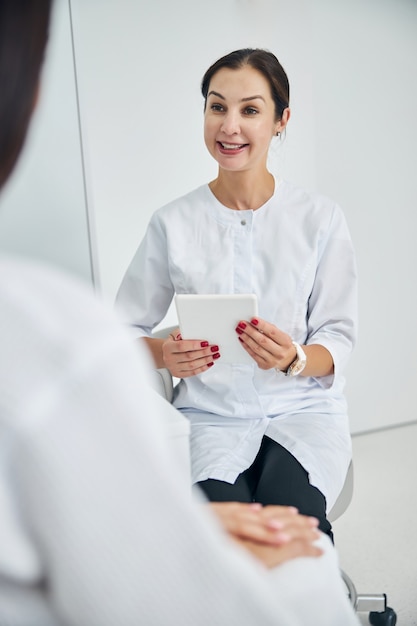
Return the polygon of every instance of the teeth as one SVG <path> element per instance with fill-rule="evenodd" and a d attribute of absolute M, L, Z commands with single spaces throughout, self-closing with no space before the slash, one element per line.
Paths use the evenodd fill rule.
<path fill-rule="evenodd" d="M 222 147 L 226 149 L 237 149 L 242 147 L 243 145 L 244 144 L 239 145 L 235 144 L 221 143 Z"/>

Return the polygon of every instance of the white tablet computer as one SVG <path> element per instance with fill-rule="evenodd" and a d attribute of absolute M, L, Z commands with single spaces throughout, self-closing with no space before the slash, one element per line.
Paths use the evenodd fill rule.
<path fill-rule="evenodd" d="M 249 320 L 258 315 L 257 297 L 253 294 L 229 294 L 211 295 L 189 294 L 176 294 L 175 302 L 182 339 L 195 339 L 206 340 L 211 344 L 218 344 L 221 357 L 219 363 L 239 363 L 254 364 L 253 360 L 240 344 L 235 328 L 240 320 Z"/>

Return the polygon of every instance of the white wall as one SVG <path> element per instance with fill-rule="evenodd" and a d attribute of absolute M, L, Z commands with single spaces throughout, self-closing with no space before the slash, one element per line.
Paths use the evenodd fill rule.
<path fill-rule="evenodd" d="M 360 431 L 417 419 L 414 392 L 417 373 L 416 353 L 417 281 L 415 275 L 417 264 L 416 229 L 417 191 L 417 123 L 417 92 L 416 73 L 417 51 L 417 3 L 413 0 L 323 0 L 315 4 L 313 28 L 314 45 L 315 159 L 317 187 L 338 200 L 345 210 L 357 251 L 360 281 L 359 290 L 360 314 L 359 342 L 349 365 L 347 390 L 353 431 Z"/>
<path fill-rule="evenodd" d="M 88 221 L 86 209 L 73 59 L 68 0 L 57 0 L 54 9 L 50 38 L 43 73 L 39 102 L 32 121 L 26 145 L 15 171 L 0 196 L 0 248 L 2 252 L 15 253 L 54 264 L 76 275 L 91 284 L 92 276 Z"/>

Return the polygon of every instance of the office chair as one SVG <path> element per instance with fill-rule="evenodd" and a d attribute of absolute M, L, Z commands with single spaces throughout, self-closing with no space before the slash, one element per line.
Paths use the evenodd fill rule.
<path fill-rule="evenodd" d="M 395 612 L 391 607 L 387 606 L 387 598 L 386 594 L 358 594 L 352 581 L 345 572 L 341 569 L 341 575 L 346 586 L 349 599 L 356 612 L 369 612 L 369 622 L 374 626 L 394 626 L 397 622 L 397 617 Z M 354 478 L 353 468 L 353 464 L 351 461 L 342 490 L 336 502 L 328 514 L 329 521 L 333 523 L 337 519 L 346 511 L 352 499 Z M 171 403 L 173 398 L 174 385 L 172 377 L 168 369 L 161 368 L 152 371 L 152 385 L 159 394 Z M 161 329 L 153 333 L 153 337 L 158 338 L 167 338 L 171 332 L 177 329 L 177 325 Z"/>
<path fill-rule="evenodd" d="M 369 622 L 374 626 L 395 626 L 397 619 L 396 614 L 392 608 L 387 605 L 387 598 L 386 594 L 358 594 L 352 581 L 345 572 L 341 570 L 342 577 L 347 588 L 348 596 L 353 606 L 357 612 L 369 612 Z M 353 464 L 351 460 L 343 487 L 337 500 L 327 516 L 331 524 L 344 513 L 350 504 L 353 494 L 353 487 L 354 479 Z"/>

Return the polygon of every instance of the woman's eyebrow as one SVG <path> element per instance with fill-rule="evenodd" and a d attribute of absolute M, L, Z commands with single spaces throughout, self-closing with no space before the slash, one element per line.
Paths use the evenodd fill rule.
<path fill-rule="evenodd" d="M 246 97 L 241 99 L 240 101 L 243 102 L 251 101 L 256 99 L 260 99 L 265 102 L 264 96 L 260 95 L 253 95 L 255 96 Z M 209 92 L 207 98 L 211 95 L 215 96 L 223 100 L 225 100 L 224 96 L 217 92 L 213 90 Z"/>
<path fill-rule="evenodd" d="M 211 95 L 213 95 L 223 100 L 225 100 L 224 96 L 223 96 L 219 93 L 215 91 L 211 91 L 209 92 L 207 97 Z"/>
<path fill-rule="evenodd" d="M 265 102 L 265 100 L 263 96 L 261 95 L 253 95 L 255 96 L 246 97 L 241 99 L 241 102 L 245 102 L 257 99 L 260 99 Z"/>

